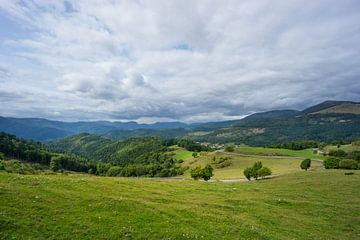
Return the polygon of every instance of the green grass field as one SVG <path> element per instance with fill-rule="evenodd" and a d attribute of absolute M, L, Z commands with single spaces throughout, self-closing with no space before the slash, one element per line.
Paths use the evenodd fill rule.
<path fill-rule="evenodd" d="M 340 170 L 324 170 L 312 172 L 300 172 L 267 180 L 236 183 L 224 183 L 187 180 L 165 180 L 98 177 L 77 174 L 63 175 L 21 175 L 0 173 L 0 239 L 287 239 L 360 239 L 360 171 L 348 177 Z"/>
<path fill-rule="evenodd" d="M 180 160 L 178 159 L 186 160 L 192 158 L 192 154 L 194 153 L 183 148 L 175 146 L 173 146 L 171 147 L 176 149 L 173 151 L 175 154 L 175 159 Z"/>
<path fill-rule="evenodd" d="M 299 157 L 304 158 L 317 159 L 324 160 L 326 156 L 315 154 L 314 154 L 312 149 L 298 150 L 281 149 L 277 148 L 256 147 L 242 146 L 235 149 L 235 152 L 243 154 L 254 155 L 259 155 L 286 156 Z"/>
<path fill-rule="evenodd" d="M 343 150 L 348 153 L 349 152 L 356 151 L 360 151 L 360 146 L 352 145 L 353 144 L 349 144 L 345 145 L 340 145 L 339 149 L 336 145 L 330 145 L 325 147 L 325 150 L 328 151 L 332 150 L 336 150 L 340 149 Z"/>
<path fill-rule="evenodd" d="M 189 166 L 190 169 L 198 165 L 203 166 L 207 164 L 212 164 L 214 169 L 214 175 L 213 179 L 225 179 L 246 178 L 243 174 L 244 169 L 253 165 L 256 161 L 261 161 L 263 165 L 269 167 L 272 171 L 274 175 L 278 175 L 298 172 L 303 171 L 300 168 L 301 159 L 285 158 L 274 158 L 258 156 L 254 156 L 254 157 L 234 155 L 226 153 L 220 152 L 216 152 L 212 153 L 204 153 L 200 156 L 196 158 L 189 159 L 183 163 L 183 166 Z M 222 168 L 217 168 L 212 162 L 213 156 L 217 159 L 228 157 L 231 164 L 230 166 Z M 316 161 L 312 161 L 312 170 L 318 169 L 322 167 L 322 163 Z M 185 172 L 183 177 L 190 178 L 189 170 Z"/>

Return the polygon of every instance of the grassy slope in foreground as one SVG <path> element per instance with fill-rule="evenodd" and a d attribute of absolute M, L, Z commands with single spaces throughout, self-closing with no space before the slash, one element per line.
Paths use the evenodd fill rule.
<path fill-rule="evenodd" d="M 256 181 L 241 183 L 209 183 L 198 181 L 167 181 L 144 179 L 129 179 L 98 177 L 83 175 L 20 175 L 0 173 L 0 239 L 188 239 L 340 239 L 358 239 L 360 235 L 360 173 L 346 177 L 341 170 L 328 171 L 304 172 L 283 176 L 270 180 Z"/>
<path fill-rule="evenodd" d="M 320 159 L 324 160 L 326 156 L 315 154 L 314 154 L 312 149 L 296 150 L 284 149 L 274 148 L 258 147 L 253 147 L 243 146 L 236 148 L 236 150 L 235 150 L 237 153 L 253 155 L 272 155 L 285 156 L 289 156 L 305 158 L 316 159 Z"/>
<path fill-rule="evenodd" d="M 202 153 L 202 155 L 196 158 L 189 159 L 183 163 L 183 166 L 189 166 L 189 170 L 185 172 L 183 176 L 190 179 L 190 169 L 198 165 L 203 166 L 207 164 L 211 164 L 214 156 L 218 160 L 221 158 L 228 157 L 232 165 L 222 168 L 216 168 L 216 165 L 213 165 L 214 169 L 214 175 L 213 179 L 227 179 L 246 178 L 243 174 L 244 169 L 253 165 L 256 161 L 261 161 L 263 165 L 269 167 L 272 171 L 274 175 L 278 175 L 298 172 L 303 171 L 300 168 L 301 159 L 285 158 L 272 158 L 264 156 L 252 156 L 250 157 L 246 156 L 234 155 L 226 153 L 218 152 L 212 153 Z M 311 161 L 312 168 L 316 169 L 322 167 L 322 163 L 315 161 Z"/>

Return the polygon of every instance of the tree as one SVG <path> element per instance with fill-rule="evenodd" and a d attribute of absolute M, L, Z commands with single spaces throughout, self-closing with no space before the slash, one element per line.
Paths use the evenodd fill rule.
<path fill-rule="evenodd" d="M 252 168 L 251 167 L 247 167 L 244 171 L 245 172 L 243 172 L 245 177 L 250 181 L 252 176 Z"/>
<path fill-rule="evenodd" d="M 258 172 L 262 167 L 262 162 L 260 161 L 256 162 L 255 162 L 252 168 L 252 177 L 254 177 L 257 181 L 258 177 Z"/>
<path fill-rule="evenodd" d="M 51 159 L 50 164 L 50 168 L 52 171 L 56 171 L 55 172 L 60 170 L 61 168 L 62 170 L 62 156 L 53 156 Z"/>
<path fill-rule="evenodd" d="M 325 160 L 324 161 L 323 163 L 325 168 L 328 169 L 338 169 L 339 167 L 339 163 L 341 159 L 339 158 L 334 157 L 330 157 Z"/>
<path fill-rule="evenodd" d="M 346 152 L 344 150 L 340 149 L 336 150 L 330 150 L 328 155 L 330 156 L 339 157 L 344 157 L 346 156 Z"/>
<path fill-rule="evenodd" d="M 262 162 L 258 161 L 259 162 L 255 162 L 253 166 L 251 167 L 246 168 L 243 173 L 244 173 L 244 175 L 250 182 L 251 178 L 259 179 L 258 178 L 258 177 L 265 178 L 263 177 L 268 176 L 272 174 L 272 172 L 268 167 L 264 167 L 262 166 Z"/>
<path fill-rule="evenodd" d="M 204 168 L 203 170 L 202 168 L 202 178 L 206 181 L 210 180 L 210 179 L 213 175 L 213 169 L 211 165 L 209 164 L 207 164 Z"/>
<path fill-rule="evenodd" d="M 202 175 L 202 170 L 200 166 L 198 166 L 194 168 L 192 170 L 191 168 L 190 174 L 193 179 L 196 180 L 200 179 Z"/>
<path fill-rule="evenodd" d="M 213 175 L 213 169 L 211 165 L 209 164 L 207 164 L 203 169 L 199 166 L 195 167 L 196 168 L 191 169 L 190 173 L 192 178 L 195 180 L 197 180 L 201 178 L 205 180 L 206 181 L 210 180 L 210 179 Z"/>
<path fill-rule="evenodd" d="M 266 167 L 263 167 L 257 171 L 258 176 L 262 178 L 267 177 L 265 176 L 270 176 L 272 174 L 272 170 L 271 172 L 270 168 Z"/>
<path fill-rule="evenodd" d="M 311 166 L 311 159 L 306 158 L 308 159 L 303 160 L 300 165 L 301 169 L 305 170 L 306 172 Z"/>
<path fill-rule="evenodd" d="M 197 152 L 193 152 L 192 155 L 195 159 L 198 155 L 198 153 Z"/>
<path fill-rule="evenodd" d="M 225 151 L 228 152 L 234 152 L 235 148 L 235 146 L 233 145 L 226 145 L 225 147 Z"/>

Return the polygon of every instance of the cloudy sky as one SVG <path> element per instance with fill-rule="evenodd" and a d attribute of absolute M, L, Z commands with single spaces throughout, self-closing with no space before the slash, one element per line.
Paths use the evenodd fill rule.
<path fill-rule="evenodd" d="M 81 0 L 74 1 L 38 0 L 30 1 L 0 0 L 0 116 L 41 117 L 63 120 L 134 120 L 145 122 L 177 120 L 189 122 L 235 119 L 253 112 L 275 109 L 301 109 L 328 99 L 360 101 L 360 0 L 275 1 L 202 0 L 162 0 L 101 1 Z"/>

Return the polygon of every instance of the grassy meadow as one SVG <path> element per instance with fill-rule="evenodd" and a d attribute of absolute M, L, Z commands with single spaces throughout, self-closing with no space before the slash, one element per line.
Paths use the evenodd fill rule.
<path fill-rule="evenodd" d="M 339 149 L 343 150 L 348 153 L 349 152 L 356 151 L 360 151 L 360 146 L 351 144 L 348 144 L 344 145 L 339 145 L 339 147 L 336 145 L 330 145 L 325 147 L 326 152 L 327 151 L 334 150 L 339 150 Z"/>
<path fill-rule="evenodd" d="M 177 146 L 175 145 L 176 146 L 171 146 L 171 148 L 176 149 L 172 152 L 175 153 L 175 159 L 180 160 L 180 159 L 185 160 L 192 158 L 192 156 L 193 152 Z"/>
<path fill-rule="evenodd" d="M 253 165 L 256 161 L 261 161 L 263 165 L 269 167 L 272 171 L 274 175 L 279 175 L 298 172 L 302 171 L 300 168 L 301 159 L 291 158 L 274 158 L 263 156 L 247 156 L 235 155 L 227 153 L 221 152 L 213 152 L 211 153 L 201 153 L 199 157 L 186 160 L 183 164 L 183 166 L 188 166 L 190 169 L 194 167 L 199 165 L 203 167 L 207 164 L 212 164 L 214 170 L 214 174 L 213 179 L 227 179 L 246 178 L 243 174 L 244 169 Z M 222 158 L 229 158 L 225 161 L 230 163 L 230 165 L 225 167 L 220 167 L 213 162 L 214 156 L 216 160 L 220 160 Z M 312 168 L 309 170 L 316 170 L 322 168 L 322 163 L 317 161 L 312 161 Z M 185 172 L 183 177 L 190 178 L 190 172 L 189 170 Z"/>
<path fill-rule="evenodd" d="M 317 159 L 324 160 L 325 156 L 317 154 L 314 154 L 312 149 L 296 150 L 284 149 L 276 148 L 256 147 L 242 146 L 235 148 L 235 152 L 243 154 L 254 155 L 278 156 L 288 156 L 304 158 Z"/>
<path fill-rule="evenodd" d="M 287 239 L 360 239 L 360 172 L 348 176 L 341 170 L 324 171 L 302 172 L 281 176 L 268 180 L 232 183 L 210 182 L 187 180 L 168 180 L 98 177 L 83 174 L 23 175 L 0 173 L 0 239 Z"/>

